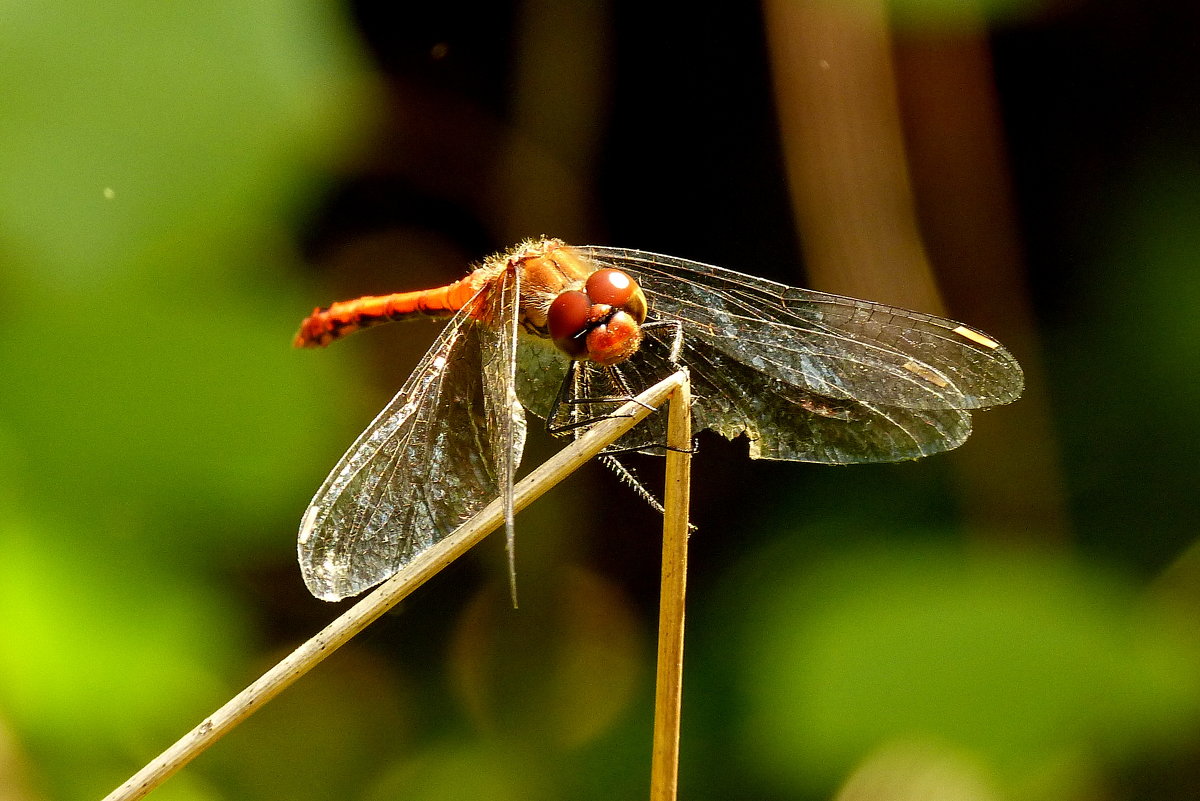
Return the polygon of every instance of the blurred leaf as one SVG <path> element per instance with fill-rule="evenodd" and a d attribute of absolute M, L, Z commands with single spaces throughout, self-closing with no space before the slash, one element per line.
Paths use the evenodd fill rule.
<path fill-rule="evenodd" d="M 951 749 L 919 743 L 890 743 L 869 756 L 855 771 L 838 792 L 835 801 L 953 801 L 999 801 L 1003 796 L 992 787 L 987 774 L 975 761 Z"/>
<path fill-rule="evenodd" d="M 315 166 L 354 120 L 347 103 L 365 98 L 350 72 L 352 63 L 343 28 L 324 2 L 227 0 L 195 6 L 126 0 L 107 4 L 35 4 L 8 8 L 2 35 L 5 57 L 0 74 L 0 92 L 5 98 L 0 129 L 0 167 L 7 178 L 0 189 L 0 223 L 5 249 L 41 263 L 43 278 L 62 286 L 91 285 L 96 278 L 137 261 L 163 258 L 223 240 L 228 231 L 248 228 L 296 202 L 282 187 L 302 188 L 307 180 L 299 169 Z"/>
<path fill-rule="evenodd" d="M 326 407 L 294 403 L 313 382 L 312 368 L 286 350 L 295 320 L 309 305 L 282 281 L 283 256 L 266 248 L 290 210 L 315 189 L 313 168 L 336 157 L 336 147 L 356 125 L 352 104 L 366 97 L 338 23 L 319 3 L 229 1 L 194 8 L 146 2 L 81 7 L 35 6 L 10 16 L 0 88 L 6 99 L 0 122 L 0 254 L 8 263 L 0 287 L 8 292 L 0 357 L 8 382 L 2 422 L 32 485 L 77 497 L 90 517 L 116 502 L 128 515 L 132 488 L 189 515 L 211 509 L 213 496 L 246 507 L 296 481 L 295 451 L 307 451 Z M 280 277 L 246 278 L 268 269 Z"/>
<path fill-rule="evenodd" d="M 743 722 L 747 752 L 771 780 L 792 788 L 828 788 L 869 750 L 886 741 L 912 738 L 948 743 L 980 756 L 1010 782 L 1020 782 L 1085 749 L 1121 759 L 1154 746 L 1182 743 L 1200 716 L 1200 683 L 1193 668 L 1200 650 L 1167 615 L 1138 603 L 1130 587 L 1106 572 L 1051 555 L 1029 553 L 964 556 L 933 548 L 896 545 L 833 558 L 809 570 L 777 553 L 767 557 L 773 575 L 755 584 L 779 589 L 744 616 L 746 625 L 740 684 L 750 711 Z"/>
<path fill-rule="evenodd" d="M 316 485 L 315 468 L 296 454 L 326 452 L 337 402 L 331 390 L 351 368 L 345 360 L 316 362 L 288 348 L 296 321 L 313 305 L 289 277 L 288 230 L 363 127 L 371 91 L 336 5 L 311 0 L 229 0 L 192 6 L 129 0 L 112 4 L 9 4 L 0 33 L 0 173 L 0 286 L 5 312 L 1 321 L 0 472 L 7 480 L 0 527 L 2 561 L 13 573 L 0 589 L 0 616 L 14 645 L 0 656 L 0 703 L 52 789 L 64 797 L 91 797 L 108 789 L 227 697 L 229 675 L 245 646 L 245 613 L 206 576 L 212 562 L 266 540 L 289 541 L 274 524 L 282 505 Z M 186 780 L 167 795 L 201 799 L 210 789 Z"/>
<path fill-rule="evenodd" d="M 121 553 L 89 549 L 82 560 L 70 556 L 79 549 L 43 527 L 6 516 L 0 520 L 0 563 L 5 564 L 6 578 L 0 585 L 0 611 L 9 645 L 0 651 L 0 707 L 41 762 L 44 773 L 58 789 L 73 788 L 63 797 L 87 797 L 99 791 L 105 775 L 114 787 L 123 777 L 111 774 L 113 753 L 125 748 L 148 751 L 165 732 L 194 723 L 208 704 L 228 691 L 227 677 L 246 643 L 235 609 L 215 588 L 175 574 L 148 574 L 136 584 L 122 581 L 125 569 Z"/>
<path fill-rule="evenodd" d="M 544 777 L 521 769 L 530 762 L 523 753 L 506 750 L 500 743 L 494 741 L 487 744 L 446 742 L 413 756 L 387 774 L 364 797 L 369 801 L 388 801 L 405 798 L 427 801 L 456 801 L 460 799 L 488 799 L 492 801 L 534 801 L 559 797 L 547 790 Z"/>
<path fill-rule="evenodd" d="M 85 298 L 59 297 L 54 306 L 63 319 L 47 333 L 38 305 L 19 303 L 9 316 L 14 330 L 0 342 L 0 357 L 9 378 L 2 425 L 23 479 L 36 494 L 28 499 L 89 526 L 165 526 L 178 535 L 189 528 L 203 532 L 206 549 L 230 527 L 222 521 L 232 512 L 274 511 L 263 500 L 285 498 L 294 487 L 313 480 L 308 464 L 294 454 L 320 452 L 316 445 L 332 436 L 332 411 L 320 388 L 341 384 L 336 375 L 350 370 L 346 361 L 312 359 L 287 348 L 293 324 L 305 304 L 294 292 L 283 290 L 256 298 L 231 286 L 209 290 L 172 282 L 164 272 L 156 286 L 108 283 Z M 239 539 L 255 527 L 244 523 Z"/>
<path fill-rule="evenodd" d="M 628 599 L 617 586 L 581 569 L 560 566 L 549 586 L 526 581 L 527 594 L 518 613 L 505 605 L 507 588 L 492 586 L 479 593 L 458 622 L 450 658 L 456 693 L 478 726 L 507 740 L 528 736 L 543 750 L 557 754 L 597 739 L 620 720 L 634 700 L 643 654 L 638 623 Z"/>
<path fill-rule="evenodd" d="M 225 738 L 223 748 L 215 749 L 194 771 L 219 780 L 229 798 L 283 798 L 299 801 L 337 797 L 359 798 L 399 756 L 411 751 L 413 717 L 418 695 L 405 676 L 367 651 L 352 645 L 321 665 L 318 674 L 299 682 Z M 262 660 L 256 671 L 263 672 L 287 654 L 279 651 Z"/>

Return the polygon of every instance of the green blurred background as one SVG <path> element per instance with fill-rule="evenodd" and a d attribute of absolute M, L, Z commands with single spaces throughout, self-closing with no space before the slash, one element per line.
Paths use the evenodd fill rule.
<path fill-rule="evenodd" d="M 7 4 L 0 21 L 0 799 L 100 798 L 339 611 L 306 595 L 294 561 L 294 532 L 307 500 L 346 446 L 402 382 L 437 329 L 424 323 L 377 330 L 320 353 L 290 350 L 295 325 L 317 303 L 450 281 L 484 255 L 533 234 L 672 253 L 786 281 L 937 309 L 996 334 L 1028 368 L 1029 393 L 1018 405 L 977 415 L 977 435 L 956 453 L 907 464 L 837 468 L 747 461 L 744 445 L 702 436 L 696 467 L 680 794 L 689 799 L 1186 799 L 1200 794 L 1200 558 L 1196 452 L 1200 398 L 1200 11 L 1190 2 L 776 0 L 706 6 L 654 2 L 439 4 L 224 0 L 193 6 L 130 0 L 114 3 Z M 659 520 L 601 467 L 589 467 L 518 517 L 520 611 L 509 608 L 502 542 L 489 539 L 158 790 L 160 799 L 572 799 L 645 797 L 648 782 Z M 543 460 L 556 445 L 533 434 L 525 464 Z M 652 485 L 661 467 L 650 458 L 636 466 Z"/>

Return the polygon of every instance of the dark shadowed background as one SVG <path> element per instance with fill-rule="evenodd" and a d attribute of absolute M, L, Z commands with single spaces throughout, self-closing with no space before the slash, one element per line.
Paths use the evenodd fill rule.
<path fill-rule="evenodd" d="M 377 329 L 316 353 L 288 347 L 298 321 L 318 303 L 446 283 L 488 254 L 536 234 L 669 253 L 783 281 L 949 314 L 999 337 L 1026 367 L 1028 391 L 1018 404 L 976 415 L 976 435 L 957 452 L 906 464 L 840 467 L 748 461 L 743 443 L 701 436 L 695 476 L 680 794 L 689 799 L 1187 799 L 1200 792 L 1200 556 L 1196 453 L 1200 430 L 1200 10 L 1181 0 L 865 0 L 703 4 L 647 2 L 404 3 L 222 0 L 191 6 L 133 0 L 9 9 L 0 28 L 0 780 L 0 797 L 17 801 L 100 798 L 339 611 L 307 595 L 295 563 L 295 531 L 308 499 L 345 448 L 400 385 L 436 332 L 433 322 Z M 156 792 L 159 799 L 603 799 L 647 795 L 660 520 L 613 476 L 594 464 L 517 517 L 520 610 L 509 607 L 502 538 L 489 538 Z M 526 470 L 558 446 L 531 433 Z M 651 487 L 661 482 L 661 464 L 648 457 L 635 465 Z"/>

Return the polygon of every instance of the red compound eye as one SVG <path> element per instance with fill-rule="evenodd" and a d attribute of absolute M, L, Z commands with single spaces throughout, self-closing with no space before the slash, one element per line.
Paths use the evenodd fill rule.
<path fill-rule="evenodd" d="M 646 301 L 641 289 L 629 275 L 617 269 L 607 268 L 591 273 L 583 291 L 573 290 L 560 293 L 548 308 L 546 327 L 555 345 L 573 359 L 590 359 L 601 364 L 616 364 L 629 358 L 637 349 L 641 341 L 640 324 L 646 319 Z"/>
<path fill-rule="evenodd" d="M 592 273 L 587 280 L 585 290 L 594 304 L 604 304 L 620 308 L 626 304 L 638 289 L 637 285 L 629 275 L 617 269 L 607 268 Z"/>
<path fill-rule="evenodd" d="M 547 317 L 547 324 L 551 337 L 559 347 L 569 354 L 574 356 L 578 350 L 587 348 L 581 341 L 573 339 L 587 327 L 591 310 L 591 299 L 581 291 L 569 291 L 559 294 L 551 304 Z"/>

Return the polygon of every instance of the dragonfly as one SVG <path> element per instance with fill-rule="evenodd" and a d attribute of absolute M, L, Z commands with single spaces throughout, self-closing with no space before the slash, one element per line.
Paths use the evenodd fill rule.
<path fill-rule="evenodd" d="M 600 246 L 571 246 L 558 239 L 536 238 L 486 259 L 463 279 L 435 289 L 363 297 L 317 308 L 301 323 L 294 345 L 320 348 L 357 330 L 392 321 L 426 317 L 449 318 L 434 342 L 399 391 L 341 458 L 315 495 L 302 519 L 297 547 L 304 582 L 315 597 L 335 601 L 357 594 L 387 579 L 499 496 L 504 502 L 510 582 L 514 572 L 513 482 L 527 436 L 526 410 L 543 419 L 553 433 L 576 437 L 647 387 L 686 366 L 692 383 L 693 430 L 709 429 L 729 439 L 747 438 L 750 458 L 840 464 L 911 460 L 957 447 L 971 434 L 970 412 L 1012 402 L 1023 392 L 1023 373 L 1016 359 L 990 335 L 949 319 L 886 305 L 790 286 L 704 263 L 639 250 Z M 609 448 L 608 463 L 637 486 L 617 457 L 628 452 L 663 453 L 665 413 L 657 412 Z"/>

